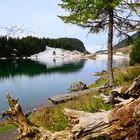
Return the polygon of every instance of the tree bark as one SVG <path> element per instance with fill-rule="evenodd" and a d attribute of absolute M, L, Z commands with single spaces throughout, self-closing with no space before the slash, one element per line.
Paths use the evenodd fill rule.
<path fill-rule="evenodd" d="M 138 76 L 134 81 L 129 88 L 124 86 L 119 87 L 113 90 L 112 91 L 110 96 L 106 96 L 108 97 L 107 101 L 109 100 L 110 103 L 115 104 L 116 104 L 122 101 L 123 100 L 129 99 L 131 98 L 136 99 L 140 97 L 140 76 Z"/>
<path fill-rule="evenodd" d="M 109 22 L 108 37 L 108 57 L 107 68 L 109 80 L 109 86 L 112 86 L 114 83 L 113 68 L 112 69 L 113 55 L 113 50 L 112 52 L 113 46 L 112 48 L 113 44 L 112 46 L 113 42 L 113 11 L 111 8 L 109 11 Z"/>
<path fill-rule="evenodd" d="M 78 111 L 65 109 L 64 112 L 64 113 L 69 119 L 70 124 L 72 127 L 71 131 L 74 136 L 75 139 L 78 140 L 90 140 L 95 138 L 99 136 L 106 136 L 111 139 L 130 140 L 139 140 L 140 138 L 140 113 L 139 108 L 140 110 L 140 98 L 136 99 L 123 105 L 121 105 L 117 107 L 110 111 L 99 112 L 95 113 L 87 113 L 83 111 Z"/>
<path fill-rule="evenodd" d="M 10 108 L 2 113 L 2 115 L 3 117 L 8 116 L 7 121 L 8 119 L 9 123 L 13 124 L 18 128 L 19 138 L 18 136 L 17 140 L 63 140 L 72 140 L 72 135 L 69 130 L 65 131 L 66 130 L 59 132 L 52 132 L 45 129 L 41 127 L 39 127 L 34 124 L 27 119 L 22 111 L 20 104 L 18 104 L 18 100 L 16 99 L 11 98 L 8 94 L 6 97 L 6 99 L 8 103 Z"/>

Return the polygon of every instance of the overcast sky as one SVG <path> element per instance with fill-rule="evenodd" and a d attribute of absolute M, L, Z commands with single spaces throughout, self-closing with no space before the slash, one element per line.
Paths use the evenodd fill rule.
<path fill-rule="evenodd" d="M 57 15 L 64 15 L 65 13 L 66 12 L 57 5 L 62 1 L 60 0 L 0 0 L 0 27 L 10 26 L 14 24 L 19 25 L 23 25 L 27 30 L 31 30 L 42 37 L 56 38 L 63 37 L 71 37 L 80 39 L 84 43 L 87 50 L 90 50 L 94 45 L 101 44 L 106 44 L 107 40 L 105 33 L 101 34 L 92 34 L 88 35 L 88 30 L 83 29 L 75 25 L 67 24 L 63 23 L 63 21 L 58 18 Z"/>

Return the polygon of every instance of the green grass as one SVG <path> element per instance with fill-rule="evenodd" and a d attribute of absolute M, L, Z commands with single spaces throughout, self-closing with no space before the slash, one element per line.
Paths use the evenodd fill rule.
<path fill-rule="evenodd" d="M 36 124 L 36 125 L 41 126 L 47 129 L 52 130 L 58 131 L 62 130 L 67 127 L 68 123 L 67 125 L 67 119 L 62 113 L 63 107 L 64 106 L 60 105 L 55 107 L 49 107 L 51 108 L 46 107 L 38 109 L 35 113 L 31 114 L 29 118 L 30 118 L 30 122 L 31 121 Z"/>
<path fill-rule="evenodd" d="M 68 122 L 66 117 L 62 114 L 62 110 L 65 108 L 67 108 L 71 109 L 84 111 L 89 112 L 97 112 L 101 110 L 108 110 L 112 109 L 112 106 L 110 104 L 106 104 L 99 98 L 95 98 L 94 95 L 99 94 L 95 93 L 90 93 L 90 94 L 83 96 L 81 96 L 76 99 L 72 101 L 70 101 L 66 103 L 61 104 L 50 108 L 41 108 L 35 112 L 31 117 L 30 115 L 30 120 L 34 123 L 39 126 L 42 126 L 47 129 L 55 131 L 59 131 L 64 129 L 68 126 Z"/>
<path fill-rule="evenodd" d="M 140 66 L 134 66 L 130 67 L 127 67 L 118 69 L 114 72 L 115 78 L 115 85 L 130 85 L 136 77 L 140 75 Z"/>
<path fill-rule="evenodd" d="M 136 65 L 138 66 L 125 67 L 119 68 L 114 68 L 114 72 L 115 84 L 116 86 L 121 85 L 130 85 L 136 77 L 140 75 L 140 65 Z M 101 73 L 100 75 L 101 77 L 94 83 L 90 85 L 89 84 L 89 88 L 93 88 L 101 86 L 107 83 L 108 81 L 108 79 L 106 73 Z"/>
<path fill-rule="evenodd" d="M 106 76 L 101 76 L 101 78 L 99 78 L 99 79 L 95 81 L 96 82 L 90 85 L 89 84 L 89 88 L 93 88 L 101 86 L 106 84 L 108 80 Z"/>
<path fill-rule="evenodd" d="M 0 123 L 0 133 L 5 133 L 10 131 L 15 128 L 15 126 L 11 124 L 8 124 L 4 122 Z"/>

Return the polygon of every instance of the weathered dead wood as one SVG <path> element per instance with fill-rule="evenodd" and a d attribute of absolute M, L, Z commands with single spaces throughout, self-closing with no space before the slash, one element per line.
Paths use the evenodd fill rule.
<path fill-rule="evenodd" d="M 138 124 L 140 121 L 140 98 L 138 99 L 133 101 L 128 103 L 129 104 L 121 105 L 119 106 L 110 111 L 94 113 L 88 113 L 81 111 L 74 111 L 66 109 L 64 110 L 64 114 L 69 118 L 71 126 L 72 125 L 73 126 L 71 130 L 75 137 L 75 139 L 90 139 L 99 136 L 104 136 L 108 135 L 111 138 L 116 139 L 120 139 L 124 138 L 130 140 L 132 136 L 134 138 L 135 136 L 135 140 L 139 140 L 140 138 L 138 134 L 140 133 L 140 127 Z"/>
<path fill-rule="evenodd" d="M 112 90 L 110 98 L 110 102 L 114 104 L 119 103 L 124 99 L 134 98 L 136 99 L 140 97 L 140 76 L 138 76 L 134 81 L 130 87 L 129 88 L 125 86 L 118 87 Z"/>
<path fill-rule="evenodd" d="M 57 140 L 62 140 L 63 137 L 66 140 L 72 140 L 72 136 L 68 130 L 66 131 L 58 132 L 54 133 L 50 131 L 48 131 L 43 128 L 37 126 L 29 121 L 25 116 L 22 111 L 21 107 L 18 103 L 18 99 L 13 99 L 8 95 L 7 94 L 6 99 L 8 103 L 10 108 L 4 112 L 2 114 L 3 117 L 8 116 L 7 121 L 8 119 L 9 123 L 13 124 L 18 127 L 19 137 L 16 139 L 20 140 L 23 139 L 42 140 L 55 140 L 57 137 Z"/>
<path fill-rule="evenodd" d="M 80 96 L 88 94 L 92 92 L 100 91 L 99 90 L 103 87 L 98 87 L 96 88 L 92 88 L 84 90 L 71 93 L 64 94 L 64 95 L 55 96 L 48 98 L 49 102 L 53 104 L 58 104 L 73 100 L 74 99 Z"/>
<path fill-rule="evenodd" d="M 63 112 L 68 118 L 70 127 L 71 128 L 66 130 L 58 132 L 52 132 L 44 129 L 33 124 L 29 121 L 26 118 L 22 112 L 21 108 L 17 101 L 17 100 L 12 99 L 9 95 L 6 97 L 10 107 L 9 110 L 5 111 L 2 116 L 7 116 L 9 117 L 9 121 L 14 124 L 19 128 L 18 131 L 20 135 L 21 136 L 17 139 L 23 139 L 28 138 L 34 140 L 90 140 L 96 138 L 94 137 L 103 136 L 108 136 L 109 138 L 116 139 L 135 140 L 139 140 L 140 138 L 140 98 L 131 100 L 131 101 L 125 103 L 118 106 L 112 110 L 108 111 L 93 113 L 89 113 L 82 111 L 78 111 L 66 109 L 65 108 Z"/>
<path fill-rule="evenodd" d="M 134 81 L 133 83 L 124 94 L 126 97 L 132 97 L 136 99 L 136 98 L 140 97 L 140 76 L 138 76 Z"/>

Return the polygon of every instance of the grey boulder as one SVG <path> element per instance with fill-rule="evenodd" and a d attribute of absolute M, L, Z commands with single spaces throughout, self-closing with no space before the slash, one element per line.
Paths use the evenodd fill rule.
<path fill-rule="evenodd" d="M 73 82 L 68 90 L 69 93 L 79 91 L 86 89 L 87 89 L 87 85 L 82 82 L 74 82 L 74 84 Z"/>

